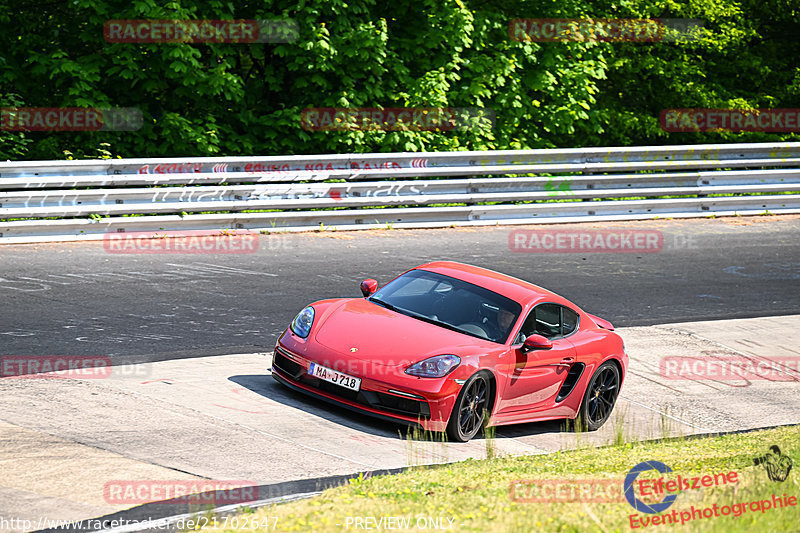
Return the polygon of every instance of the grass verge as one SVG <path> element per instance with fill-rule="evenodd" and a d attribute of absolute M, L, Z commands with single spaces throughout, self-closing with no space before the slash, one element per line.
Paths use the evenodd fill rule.
<path fill-rule="evenodd" d="M 800 531 L 800 500 L 793 506 L 769 509 L 763 512 L 749 507 L 737 518 L 733 506 L 730 515 L 691 520 L 680 526 L 681 511 L 734 505 L 772 499 L 773 495 L 800 498 L 800 425 L 753 432 L 712 437 L 640 443 L 625 443 L 598 449 L 590 448 L 544 455 L 470 460 L 442 466 L 416 467 L 398 475 L 352 480 L 348 485 L 328 490 L 315 498 L 266 507 L 239 515 L 253 523 L 268 523 L 277 531 L 307 531 L 322 532 L 407 530 L 493 531 L 602 532 L 642 531 L 732 532 Z M 659 461 L 672 468 L 673 472 L 663 475 L 665 480 L 736 472 L 736 482 L 679 492 L 673 505 L 659 515 L 637 512 L 620 493 L 623 481 L 633 466 L 644 461 Z M 754 464 L 754 458 L 763 456 L 776 444 L 795 466 L 784 481 L 770 481 L 765 466 Z M 574 499 L 579 501 L 564 503 L 541 489 L 549 482 L 558 482 L 567 489 L 586 485 L 589 479 L 593 488 Z M 677 525 L 640 525 L 645 518 L 670 515 L 677 511 Z M 523 496 L 541 495 L 544 501 L 528 503 L 514 500 Z M 531 480 L 533 492 L 520 490 L 519 480 Z M 656 479 L 663 476 L 651 471 L 640 474 L 640 479 Z M 638 528 L 631 528 L 631 515 L 638 515 Z M 610 498 L 607 486 L 617 487 Z M 636 484 L 636 494 L 646 501 Z M 257 531 L 239 528 L 225 531 Z M 512 485 L 517 497 L 511 497 Z"/>

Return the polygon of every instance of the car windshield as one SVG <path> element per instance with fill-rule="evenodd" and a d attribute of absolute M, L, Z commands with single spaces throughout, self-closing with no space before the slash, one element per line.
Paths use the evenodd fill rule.
<path fill-rule="evenodd" d="M 394 280 L 376 292 L 369 300 L 403 314 L 469 335 L 499 343 L 505 343 L 521 311 L 520 304 L 504 296 L 470 283 L 447 276 L 422 270 L 412 270 Z"/>

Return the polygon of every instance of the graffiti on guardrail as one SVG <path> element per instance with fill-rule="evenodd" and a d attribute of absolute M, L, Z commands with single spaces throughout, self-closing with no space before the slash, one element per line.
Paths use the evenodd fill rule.
<path fill-rule="evenodd" d="M 430 184 L 425 182 L 421 182 L 418 184 L 406 183 L 388 184 L 384 187 L 364 190 L 364 188 L 357 185 L 350 185 L 342 189 L 338 188 L 331 189 L 326 195 L 335 200 L 340 200 L 344 197 L 372 197 L 385 196 L 416 195 L 423 194 Z"/>
<path fill-rule="evenodd" d="M 463 204 L 456 209 L 435 205 L 407 211 L 401 222 L 435 226 L 495 222 L 502 224 L 559 217 L 585 217 L 587 221 L 612 214 L 621 220 L 655 216 L 667 209 L 665 200 L 652 199 L 652 188 L 682 187 L 677 216 L 688 216 L 739 213 L 744 215 L 789 213 L 799 208 L 794 160 L 800 157 L 800 143 L 773 142 L 749 144 L 475 152 L 386 154 L 344 154 L 239 158 L 191 158 L 25 163 L 7 162 L 0 165 L 5 189 L 0 208 L 7 218 L 21 218 L 0 228 L 0 242 L 18 242 L 52 233 L 55 240 L 94 238 L 112 229 L 160 231 L 177 229 L 197 219 L 208 230 L 202 211 L 227 211 L 212 217 L 235 229 L 244 229 L 239 213 L 254 209 L 286 209 L 280 215 L 247 213 L 248 217 L 276 227 L 296 228 L 342 225 L 366 224 L 389 212 L 393 223 L 400 221 L 400 209 L 414 204 L 447 203 Z M 369 217 L 323 209 L 345 206 L 398 206 L 393 210 L 365 212 Z M 124 219 L 121 215 L 148 213 L 174 213 L 185 211 L 193 215 L 170 218 L 176 222 L 167 228 L 161 218 L 143 217 Z M 774 264 L 782 267 L 767 275 L 776 279 L 798 277 L 789 264 Z M 690 238 L 663 243 L 664 251 L 695 246 Z M 607 191 L 628 178 L 625 198 Z M 724 272 L 753 277 L 736 265 L 723 267 Z M 463 179 L 472 176 L 500 176 L 534 176 L 522 180 L 514 178 Z M 741 183 L 755 194 L 739 196 L 731 190 Z M 578 197 L 588 202 L 544 202 Z M 319 209 L 311 219 L 302 209 Z M 201 187 L 164 187 L 183 184 L 206 185 Z M 687 178 L 701 169 L 698 182 Z M 589 202 L 592 196 L 605 199 L 601 202 Z M 262 201 L 257 208 L 249 200 Z M 605 240 L 611 249 L 617 242 Z M 212 201 L 229 205 L 207 205 Z M 472 205 L 487 203 L 506 205 Z"/>
<path fill-rule="evenodd" d="M 209 172 L 214 173 L 239 172 L 272 174 L 314 171 L 336 171 L 381 170 L 407 168 L 423 168 L 429 166 L 427 160 L 418 158 L 411 161 L 410 165 L 403 165 L 400 161 L 393 160 L 370 162 L 354 162 L 334 163 L 328 162 L 310 163 L 291 165 L 287 163 L 278 164 L 256 163 L 252 162 L 238 165 L 226 163 L 219 163 L 209 166 L 202 163 L 176 163 L 146 164 L 139 166 L 136 171 L 139 174 L 177 174 Z"/>
<path fill-rule="evenodd" d="M 154 165 L 152 170 L 148 164 L 142 165 L 138 170 L 138 174 L 161 174 L 202 172 L 203 166 L 201 163 L 174 163 L 170 164 L 164 164 Z"/>

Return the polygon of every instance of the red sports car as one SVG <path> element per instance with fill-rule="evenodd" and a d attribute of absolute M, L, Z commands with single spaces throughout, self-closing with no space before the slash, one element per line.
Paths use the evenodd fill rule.
<path fill-rule="evenodd" d="M 279 339 L 273 357 L 272 376 L 284 385 L 317 398 L 372 415 L 407 424 L 420 424 L 430 431 L 446 432 L 452 440 L 467 442 L 485 425 L 500 425 L 556 419 L 576 419 L 585 429 L 596 430 L 607 420 L 615 404 L 629 361 L 622 340 L 609 322 L 584 311 L 566 299 L 531 283 L 486 269 L 453 262 L 431 262 L 409 270 L 380 288 L 371 278 L 361 283 L 362 298 L 341 298 L 318 301 L 302 309 Z"/>

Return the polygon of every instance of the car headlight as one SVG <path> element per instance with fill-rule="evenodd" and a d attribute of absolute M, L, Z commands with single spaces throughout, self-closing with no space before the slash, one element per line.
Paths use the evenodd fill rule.
<path fill-rule="evenodd" d="M 446 376 L 460 364 L 460 358 L 455 355 L 438 355 L 416 363 L 407 368 L 405 373 L 419 377 L 438 378 Z"/>
<path fill-rule="evenodd" d="M 290 326 L 292 332 L 302 338 L 308 337 L 314 318 L 314 308 L 310 306 L 306 306 L 293 320 Z"/>

